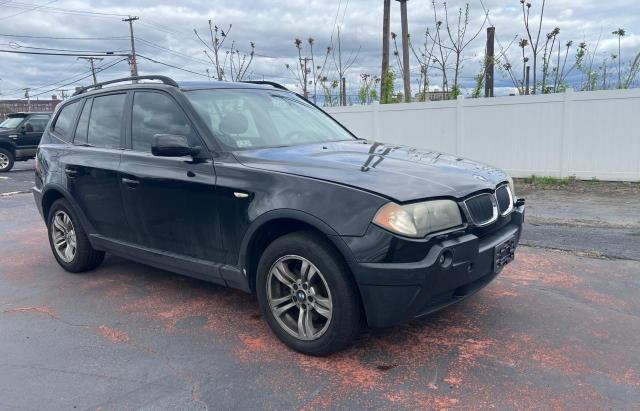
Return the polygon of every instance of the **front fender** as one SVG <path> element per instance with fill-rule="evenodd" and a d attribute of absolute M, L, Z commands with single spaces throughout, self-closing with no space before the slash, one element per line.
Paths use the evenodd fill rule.
<path fill-rule="evenodd" d="M 326 235 L 327 237 L 340 252 L 347 261 L 354 261 L 352 253 L 340 236 L 334 229 L 321 219 L 303 211 L 292 209 L 279 209 L 272 210 L 263 214 L 252 222 L 245 234 L 242 241 L 239 254 L 239 267 L 242 269 L 246 268 L 248 250 L 251 243 L 259 229 L 270 222 L 280 219 L 290 219 L 300 221 L 312 227 Z"/>

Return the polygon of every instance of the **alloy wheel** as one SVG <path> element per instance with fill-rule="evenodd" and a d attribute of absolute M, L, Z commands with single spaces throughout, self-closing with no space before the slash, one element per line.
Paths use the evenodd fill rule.
<path fill-rule="evenodd" d="M 6 169 L 9 165 L 10 161 L 9 162 L 9 157 L 5 154 L 4 153 L 0 153 L 0 170 Z"/>
<path fill-rule="evenodd" d="M 76 233 L 70 217 L 65 211 L 59 210 L 54 215 L 52 220 L 51 235 L 54 249 L 59 258 L 68 263 L 72 262 L 77 252 L 77 242 Z"/>
<path fill-rule="evenodd" d="M 306 258 L 294 255 L 288 255 L 278 259 L 272 266 L 269 272 L 267 282 L 267 296 L 270 309 L 278 323 L 286 332 L 298 339 L 307 341 L 316 340 L 324 334 L 330 325 L 333 307 L 331 294 L 325 278 L 317 267 Z"/>

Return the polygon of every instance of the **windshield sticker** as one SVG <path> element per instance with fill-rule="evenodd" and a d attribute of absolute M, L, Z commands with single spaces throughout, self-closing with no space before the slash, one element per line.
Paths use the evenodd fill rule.
<path fill-rule="evenodd" d="M 236 143 L 238 147 L 243 148 L 250 147 L 252 146 L 252 142 L 249 140 L 236 140 Z"/>

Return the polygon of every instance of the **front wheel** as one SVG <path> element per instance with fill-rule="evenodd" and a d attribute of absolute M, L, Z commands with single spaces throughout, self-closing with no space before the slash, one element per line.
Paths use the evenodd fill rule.
<path fill-rule="evenodd" d="M 257 289 L 258 298 L 262 312 L 273 332 L 289 347 L 306 354 L 320 356 L 326 355 L 344 348 L 357 336 L 361 329 L 363 316 L 357 289 L 349 270 L 338 254 L 322 236 L 312 232 L 297 232 L 280 237 L 267 247 L 262 256 L 258 266 Z"/>

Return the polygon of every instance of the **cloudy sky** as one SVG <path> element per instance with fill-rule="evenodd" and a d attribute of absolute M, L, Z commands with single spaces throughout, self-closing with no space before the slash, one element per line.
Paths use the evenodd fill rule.
<path fill-rule="evenodd" d="M 336 39 L 336 25 L 341 27 L 343 58 L 358 57 L 346 74 L 350 94 L 357 94 L 360 73 L 379 74 L 381 54 L 382 0 L 224 0 L 211 1 L 117 0 L 84 1 L 66 0 L 30 0 L 12 1 L 0 0 L 0 50 L 48 53 L 74 53 L 101 52 L 128 53 L 130 49 L 128 24 L 120 20 L 128 15 L 140 16 L 140 20 L 134 23 L 137 53 L 155 61 L 139 58 L 140 74 L 166 74 L 180 80 L 207 80 L 206 69 L 215 70 L 203 53 L 204 47 L 193 34 L 193 28 L 206 35 L 208 18 L 223 28 L 233 24 L 226 46 L 233 40 L 239 50 L 249 50 L 250 41 L 256 43 L 256 56 L 249 70 L 252 78 L 274 80 L 295 88 L 297 80 L 284 64 L 295 65 L 298 57 L 293 40 L 315 38 L 317 56 Z M 620 27 L 626 28 L 627 35 L 622 39 L 622 62 L 629 62 L 640 50 L 640 3 L 636 0 L 548 0 L 541 36 L 558 26 L 561 30 L 559 37 L 561 43 L 586 41 L 592 51 L 600 38 L 595 65 L 618 50 L 617 38 L 610 33 Z M 21 88 L 32 87 L 31 95 L 46 99 L 59 88 L 68 89 L 91 82 L 88 62 L 71 57 L 9 53 L 0 53 L 0 98 L 21 98 L 24 93 Z M 499 45 L 506 48 L 516 36 L 525 36 L 519 0 L 470 0 L 471 19 L 468 32 L 476 32 L 484 19 L 484 9 L 489 11 L 491 24 L 495 25 Z M 432 0 L 410 0 L 408 4 L 410 32 L 415 43 L 420 43 L 426 29 L 434 26 Z M 484 31 L 465 51 L 461 80 L 463 87 L 472 89 L 484 50 Z M 128 75 L 128 66 L 121 56 L 106 56 L 100 63 L 99 81 Z M 520 50 L 515 43 L 508 51 L 507 58 L 520 71 L 521 63 Z M 392 31 L 400 32 L 399 2 L 392 1 Z M 499 73 L 497 84 L 503 94 L 512 90 L 513 84 L 506 75 Z M 542 0 L 532 0 L 532 21 L 536 20 Z M 451 16 L 464 2 L 450 0 L 448 4 Z M 419 70 L 418 63 L 412 55 L 411 67 L 415 83 Z M 328 64 L 328 78 L 337 78 L 333 64 Z M 435 69 L 430 83 L 437 86 L 441 81 Z M 437 8 L 443 20 L 441 1 L 437 0 Z M 306 41 L 303 55 L 309 54 Z M 577 73 L 571 77 L 579 82 Z"/>

